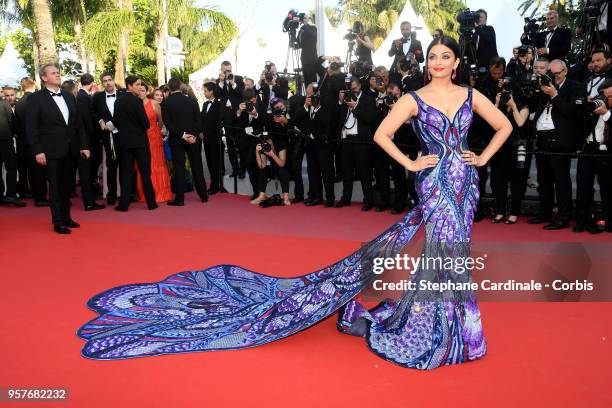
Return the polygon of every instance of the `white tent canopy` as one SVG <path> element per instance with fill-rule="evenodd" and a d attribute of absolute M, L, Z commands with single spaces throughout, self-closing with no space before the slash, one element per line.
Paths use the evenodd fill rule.
<path fill-rule="evenodd" d="M 6 47 L 0 59 L 0 86 L 8 85 L 9 86 L 18 86 L 21 78 L 29 75 L 27 71 L 24 67 L 24 62 L 19 55 L 11 40 L 7 40 Z"/>
<path fill-rule="evenodd" d="M 388 53 L 391 48 L 392 42 L 396 39 L 401 38 L 401 33 L 400 26 L 403 21 L 407 21 L 411 23 L 413 28 L 420 27 L 423 29 L 417 31 L 417 38 L 421 43 L 424 49 L 430 44 L 433 38 L 422 16 L 421 15 L 417 16 L 412 7 L 410 1 L 406 1 L 404 8 L 398 17 L 387 37 L 373 55 L 373 60 L 376 65 L 382 65 L 389 68 L 393 61 L 393 57 L 389 57 Z"/>

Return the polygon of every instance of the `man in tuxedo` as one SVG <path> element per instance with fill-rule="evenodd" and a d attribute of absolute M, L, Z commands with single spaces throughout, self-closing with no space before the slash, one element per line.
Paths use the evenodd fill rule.
<path fill-rule="evenodd" d="M 493 57 L 497 57 L 498 55 L 496 44 L 496 34 L 493 27 L 487 25 L 487 11 L 480 9 L 476 11 L 479 13 L 480 18 L 475 24 L 476 57 L 479 70 L 479 72 L 484 73 L 486 72 Z"/>
<path fill-rule="evenodd" d="M 241 147 L 241 156 L 244 157 L 243 161 L 243 165 L 248 173 L 250 182 L 253 190 L 252 200 L 258 197 L 258 186 L 257 182 L 258 172 L 258 168 L 256 160 L 256 145 L 260 142 L 256 135 L 260 135 L 263 130 L 263 117 L 265 116 L 266 108 L 253 87 L 244 91 L 243 98 L 243 102 L 240 103 L 233 122 L 239 128 L 245 142 Z"/>
<path fill-rule="evenodd" d="M 80 88 L 77 94 L 77 99 L 84 122 L 84 126 L 89 138 L 91 146 L 90 173 L 90 182 L 94 195 L 102 195 L 101 187 L 98 182 L 98 173 L 102 158 L 103 145 L 101 135 L 101 129 L 95 118 L 93 104 L 93 89 L 95 82 L 93 75 L 86 73 L 80 77 Z"/>
<path fill-rule="evenodd" d="M 377 117 L 375 102 L 372 97 L 362 92 L 359 78 L 351 77 L 351 98 L 345 101 L 345 91 L 340 91 L 334 115 L 338 119 L 341 142 L 340 152 L 343 178 L 343 191 L 342 198 L 335 204 L 336 208 L 350 205 L 353 185 L 353 173 L 355 168 L 360 179 L 364 197 L 362 211 L 371 211 L 373 204 L 372 169 L 370 153 Z"/>
<path fill-rule="evenodd" d="M 201 141 L 197 136 L 201 131 L 200 116 L 200 110 L 196 101 L 182 94 L 180 90 L 181 82 L 178 78 L 171 78 L 167 85 L 171 93 L 161 104 L 163 121 L 169 133 L 169 144 L 172 154 L 173 165 L 175 170 L 174 185 L 175 198 L 167 204 L 171 206 L 184 206 L 184 198 L 185 160 L 185 154 L 188 157 L 194 180 L 196 190 L 202 202 L 208 202 L 208 196 L 204 177 L 201 151 Z"/>
<path fill-rule="evenodd" d="M 270 62 L 262 73 L 259 82 L 256 87 L 260 91 L 262 100 L 266 106 L 268 108 L 272 99 L 276 97 L 287 101 L 289 91 L 287 79 L 279 76 L 275 64 Z"/>
<path fill-rule="evenodd" d="M 70 154 L 79 154 L 86 158 L 91 157 L 87 138 L 79 120 L 77 104 L 74 96 L 60 89 L 61 79 L 58 64 L 46 64 L 41 67 L 39 74 L 44 84 L 44 88 L 29 96 L 26 110 L 25 131 L 32 153 L 35 157 L 38 164 L 45 167 L 49 188 L 50 207 L 54 231 L 60 234 L 69 234 L 72 228 L 77 228 L 81 226 L 70 217 Z"/>
<path fill-rule="evenodd" d="M 223 104 L 224 110 L 224 122 L 231 123 L 233 113 L 237 109 L 240 103 L 244 89 L 244 82 L 242 76 L 232 74 L 232 64 L 228 61 L 221 62 L 221 68 L 219 76 L 216 82 L 219 88 L 217 94 Z M 241 170 L 241 166 L 238 161 L 238 156 L 236 152 L 237 131 L 229 126 L 226 130 L 226 138 L 229 161 L 232 167 L 231 177 L 237 177 Z M 224 173 L 224 161 L 221 161 L 222 165 L 222 176 Z M 227 191 L 221 186 L 221 193 Z"/>
<path fill-rule="evenodd" d="M 318 62 L 317 41 L 317 28 L 313 25 L 310 24 L 310 20 L 308 14 L 305 14 L 302 21 L 303 24 L 297 34 L 297 40 L 301 50 L 300 56 L 304 81 L 306 85 L 317 81 Z"/>
<path fill-rule="evenodd" d="M 127 92 L 116 101 L 114 108 L 113 122 L 121 136 L 121 153 L 120 176 L 121 194 L 119 205 L 115 207 L 116 211 L 127 212 L 129 206 L 134 174 L 134 164 L 137 163 L 142 182 L 143 190 L 148 209 L 153 210 L 158 207 L 155 200 L 155 192 L 151 180 L 151 156 L 147 132 L 150 125 L 142 100 L 138 96 L 142 86 L 141 78 L 129 75 L 126 79 Z"/>
<path fill-rule="evenodd" d="M 213 82 L 204 83 L 204 94 L 207 100 L 202 107 L 201 116 L 201 131 L 205 154 L 211 180 L 211 186 L 208 194 L 215 194 L 221 190 L 222 182 L 222 172 L 221 161 L 223 158 L 223 147 L 221 129 L 223 125 L 223 106 L 217 95 L 217 88 Z"/>
<path fill-rule="evenodd" d="M 23 208 L 26 204 L 17 198 L 16 192 L 17 174 L 18 169 L 16 152 L 14 147 L 15 129 L 15 123 L 13 109 L 10 103 L 11 99 L 5 97 L 10 92 L 4 92 L 5 100 L 0 100 L 0 172 L 1 173 L 3 163 L 6 171 L 6 193 L 4 184 L 2 181 L 2 175 L 0 175 L 0 204 L 12 204 Z"/>
<path fill-rule="evenodd" d="M 536 125 L 536 149 L 544 152 L 563 153 L 570 153 L 577 149 L 579 129 L 576 113 L 576 100 L 584 94 L 581 85 L 567 78 L 567 65 L 561 60 L 555 60 L 550 63 L 550 70 L 554 77 L 555 84 L 550 86 L 542 86 L 537 109 L 534 118 Z M 568 227 L 572 211 L 572 187 L 570 173 L 571 157 L 558 155 L 537 154 L 536 159 L 539 201 L 539 208 L 537 216 L 528 220 L 529 224 L 537 224 L 549 222 L 543 229 L 550 230 L 556 230 Z M 558 209 L 556 217 L 552 219 L 553 204 L 555 195 Z"/>
<path fill-rule="evenodd" d="M 537 55 L 539 56 L 545 57 L 550 61 L 557 59 L 564 60 L 569 52 L 571 47 L 571 31 L 567 28 L 557 26 L 559 22 L 559 17 L 557 11 L 549 11 L 546 15 L 546 19 L 547 31 L 538 34 L 535 38 L 535 44 L 537 48 Z"/>
<path fill-rule="evenodd" d="M 17 160 L 18 164 L 19 180 L 17 184 L 17 190 L 21 197 L 29 198 L 30 193 L 36 207 L 48 206 L 49 202 L 47 199 L 47 183 L 44 168 L 37 163 L 33 155 L 25 133 L 25 125 L 27 105 L 29 97 L 37 90 L 35 82 L 30 77 L 25 77 L 20 82 L 23 94 L 15 106 L 15 127 L 17 143 Z"/>
<path fill-rule="evenodd" d="M 93 115 L 102 133 L 102 140 L 105 156 L 105 162 L 107 170 L 106 177 L 107 188 L 108 190 L 106 197 L 108 205 L 115 205 L 117 198 L 117 176 L 119 167 L 121 150 L 120 149 L 120 135 L 116 125 L 113 121 L 115 102 L 125 93 L 118 90 L 115 83 L 112 73 L 105 72 L 100 75 L 100 80 L 105 90 L 97 93 L 93 97 Z"/>
<path fill-rule="evenodd" d="M 401 75 L 398 71 L 397 66 L 398 62 L 409 54 L 413 54 L 417 62 L 422 63 L 424 62 L 424 55 L 421 43 L 413 37 L 411 23 L 407 21 L 403 21 L 400 26 L 402 38 L 394 40 L 388 53 L 389 56 L 394 56 L 393 62 L 389 70 L 390 74 L 390 81 L 396 83 L 401 83 Z"/>

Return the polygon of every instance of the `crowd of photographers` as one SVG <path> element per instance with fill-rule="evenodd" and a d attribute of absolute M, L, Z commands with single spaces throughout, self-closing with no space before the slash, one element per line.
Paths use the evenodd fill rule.
<path fill-rule="evenodd" d="M 220 135 L 203 144 L 211 179 L 209 191 L 223 191 L 224 160 L 223 153 L 226 146 L 232 170 L 231 176 L 249 180 L 253 192 L 250 203 L 265 206 L 304 202 L 307 206 L 342 207 L 350 205 L 354 181 L 359 181 L 363 194 L 362 211 L 401 213 L 418 202 L 413 175 L 391 159 L 372 141 L 375 130 L 399 98 L 422 87 L 428 81 L 419 64 L 424 62 L 423 48 L 409 22 L 401 23 L 402 37 L 392 42 L 388 55 L 394 57 L 391 67 L 372 66 L 372 44 L 361 24 L 356 23 L 345 39 L 358 45 L 348 67 L 337 57 L 316 57 L 316 27 L 309 25 L 307 16 L 301 16 L 299 33 L 291 12 L 283 27 L 301 47 L 305 94 L 290 92 L 287 78 L 279 74 L 274 63 L 267 62 L 259 78 L 246 78 L 232 73 L 230 62 L 223 62 L 217 79 L 204 85 L 204 93 L 208 101 L 202 109 L 202 127 L 206 133 Z M 470 84 L 490 99 L 511 121 L 515 131 L 487 166 L 479 167 L 481 199 L 489 176 L 495 203 L 492 214 L 479 202 L 475 221 L 490 216 L 492 223 L 513 224 L 517 221 L 527 186 L 533 184 L 528 175 L 533 159 L 537 170 L 538 212 L 528 223 L 541 224 L 548 230 L 567 228 L 572 217 L 577 220 L 573 231 L 612 232 L 612 171 L 608 133 L 612 92 L 612 61 L 607 43 L 607 18 L 601 18 L 597 39 L 584 63 L 569 67 L 566 58 L 570 50 L 572 35 L 568 28 L 559 27 L 557 12 L 546 13 L 544 30 L 537 30 L 533 19 L 528 21 L 521 42 L 508 62 L 498 56 L 494 28 L 487 25 L 486 11 L 460 13 L 461 37 L 468 54 L 462 75 L 456 81 Z M 395 134 L 394 141 L 407 156 L 416 158 L 420 142 L 408 121 Z M 495 132 L 476 115 L 468 136 L 470 148 L 476 151 L 485 147 Z M 602 200 L 602 210 L 596 214 L 593 210 L 595 177 L 598 182 Z M 269 181 L 279 184 L 281 194 L 267 196 Z M 304 188 L 302 170 L 304 158 L 307 166 L 308 192 Z M 570 165 L 578 157 L 576 180 L 571 179 Z M 342 182 L 342 193 L 336 197 L 334 185 Z M 572 182 L 576 184 L 575 209 Z M 608 2 L 603 2 L 599 10 L 602 14 Z M 434 36 L 443 36 L 442 30 L 435 30 Z M 295 182 L 291 198 L 290 181 Z"/>

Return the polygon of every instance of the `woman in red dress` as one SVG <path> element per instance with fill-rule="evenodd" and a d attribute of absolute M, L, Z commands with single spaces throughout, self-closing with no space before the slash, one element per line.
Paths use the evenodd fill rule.
<path fill-rule="evenodd" d="M 163 146 L 163 138 L 160 129 L 163 126 L 160 105 L 155 101 L 148 98 L 148 87 L 144 83 L 141 92 L 139 96 L 143 101 L 146 113 L 150 123 L 150 127 L 147 131 L 151 154 L 151 179 L 155 192 L 156 202 L 159 203 L 171 200 L 173 196 L 171 190 L 170 178 L 164 155 Z M 137 180 L 137 188 L 140 201 L 144 202 L 144 197 L 140 175 L 138 173 Z"/>

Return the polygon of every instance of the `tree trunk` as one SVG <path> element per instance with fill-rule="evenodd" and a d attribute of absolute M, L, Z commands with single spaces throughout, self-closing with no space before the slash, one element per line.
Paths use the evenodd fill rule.
<path fill-rule="evenodd" d="M 164 41 L 164 31 L 161 26 L 157 26 L 155 32 L 156 56 L 157 78 L 158 86 L 165 84 L 165 64 Z"/>
<path fill-rule="evenodd" d="M 89 65 L 87 60 L 86 51 L 83 39 L 82 30 L 81 11 L 79 2 L 73 2 L 72 18 L 73 26 L 75 34 L 76 50 L 79 62 L 81 65 L 82 72 L 86 72 L 89 73 Z"/>
<path fill-rule="evenodd" d="M 41 85 L 41 80 L 38 71 L 40 64 L 39 51 L 37 43 L 38 43 L 37 36 L 35 32 L 33 32 L 32 35 L 33 39 L 32 44 L 33 59 L 34 71 L 34 75 L 33 79 L 34 79 L 36 83 L 38 88 L 40 89 Z"/>
<path fill-rule="evenodd" d="M 128 43 L 129 44 L 129 29 L 124 29 L 120 34 L 116 56 L 115 65 L 115 81 L 121 86 L 125 86 L 125 80 L 127 73 Z M 118 0 L 118 7 L 123 10 L 132 10 L 132 0 Z"/>
<path fill-rule="evenodd" d="M 38 47 L 40 64 L 43 65 L 49 63 L 58 63 L 59 59 L 55 43 L 51 12 L 48 0 L 32 0 L 33 11 L 37 34 L 36 38 Z"/>

